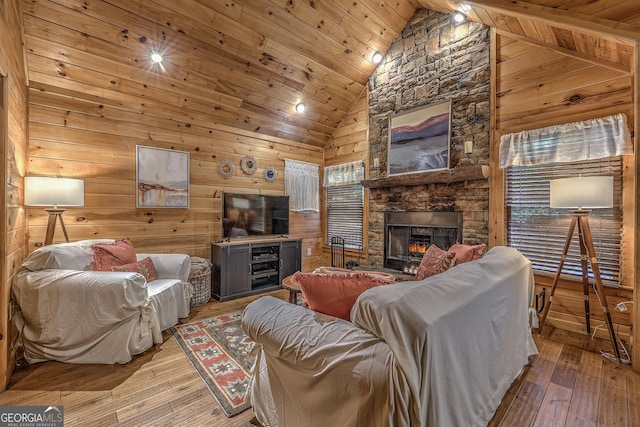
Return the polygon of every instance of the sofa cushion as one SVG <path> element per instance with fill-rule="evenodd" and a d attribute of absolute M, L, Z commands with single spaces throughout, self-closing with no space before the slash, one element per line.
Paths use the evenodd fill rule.
<path fill-rule="evenodd" d="M 126 239 L 117 240 L 112 244 L 97 244 L 92 246 L 94 262 L 94 271 L 112 271 L 113 266 L 120 266 L 128 264 L 135 263 L 137 259 L 132 242 L 127 237 Z"/>
<path fill-rule="evenodd" d="M 326 274 L 304 273 L 296 272 L 291 280 L 300 284 L 303 296 L 311 310 L 348 320 L 350 319 L 350 311 L 359 295 L 368 289 L 376 286 L 393 283 L 393 280 L 375 277 L 365 273 L 337 274 Z"/>
<path fill-rule="evenodd" d="M 111 271 L 117 271 L 136 272 L 141 274 L 145 277 L 148 282 L 150 281 L 157 280 L 158 276 L 153 262 L 150 257 L 147 257 L 142 260 L 120 266 L 113 266 Z"/>
<path fill-rule="evenodd" d="M 432 244 L 427 249 L 416 272 L 416 280 L 422 280 L 433 275 L 441 273 L 456 265 L 456 255 L 452 252 L 443 250 L 434 244 Z"/>
<path fill-rule="evenodd" d="M 456 259 L 456 263 L 458 264 L 478 259 L 483 256 L 483 251 L 486 246 L 485 244 L 471 245 L 467 245 L 456 243 L 449 248 L 449 252 L 455 253 Z"/>

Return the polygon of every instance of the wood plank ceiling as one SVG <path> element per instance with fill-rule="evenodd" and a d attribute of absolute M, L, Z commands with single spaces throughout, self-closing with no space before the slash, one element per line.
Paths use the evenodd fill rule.
<path fill-rule="evenodd" d="M 419 0 L 420 6 L 434 10 L 449 13 L 453 10 L 461 10 L 472 20 L 536 43 L 540 45 L 560 50 L 615 69 L 629 71 L 634 51 L 634 41 L 640 39 L 640 9 L 637 0 L 533 0 L 526 1 L 496 0 L 472 0 L 468 1 L 446 0 Z"/>
<path fill-rule="evenodd" d="M 413 1 L 342 0 L 293 1 L 289 0 L 256 1 L 252 0 L 220 1 L 216 0 L 25 0 L 23 4 L 29 78 L 31 84 L 66 88 L 73 97 L 95 96 L 143 108 L 144 102 L 167 103 L 188 113 L 180 119 L 211 127 L 226 126 L 284 138 L 319 147 L 324 146 L 362 92 L 374 67 L 370 56 L 376 51 L 386 51 L 415 11 Z M 154 51 L 165 57 L 162 66 L 154 65 L 149 58 Z M 294 105 L 303 101 L 308 108 L 303 114 L 295 114 Z"/>
<path fill-rule="evenodd" d="M 462 4 L 451 0 L 232 0 L 24 0 L 25 42 L 27 50 L 28 77 L 32 88 L 55 89 L 72 97 L 104 101 L 144 111 L 145 103 L 179 108 L 184 114 L 174 119 L 187 126 L 194 124 L 216 128 L 232 127 L 300 142 L 315 147 L 323 147 L 364 89 L 375 66 L 370 58 L 375 51 L 386 52 L 419 6 L 447 13 L 464 8 L 469 18 L 545 45 L 556 46 L 616 67 L 629 68 L 633 50 L 630 40 L 639 34 L 640 14 L 635 0 L 531 0 L 527 2 L 500 0 L 476 0 Z M 161 66 L 152 63 L 150 56 L 155 51 L 165 57 Z M 305 113 L 295 113 L 294 105 L 303 101 L 307 106 Z M 614 20 L 616 25 L 615 31 L 609 31 Z"/>

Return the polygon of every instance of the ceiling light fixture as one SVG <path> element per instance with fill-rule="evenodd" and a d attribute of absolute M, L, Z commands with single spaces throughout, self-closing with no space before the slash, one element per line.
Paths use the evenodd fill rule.
<path fill-rule="evenodd" d="M 155 52 L 151 54 L 151 58 L 154 63 L 158 63 L 158 64 L 162 62 L 163 58 L 159 53 Z"/>
<path fill-rule="evenodd" d="M 383 57 L 382 55 L 383 54 L 378 51 L 376 51 L 372 56 L 372 61 L 375 65 L 376 64 L 380 63 Z"/>
<path fill-rule="evenodd" d="M 305 111 L 306 107 L 306 105 L 304 103 L 300 102 L 296 104 L 295 109 L 297 112 L 301 113 Z"/>
<path fill-rule="evenodd" d="M 460 23 L 464 22 L 467 18 L 466 16 L 463 12 L 457 11 L 456 11 L 453 16 L 455 22 Z"/>

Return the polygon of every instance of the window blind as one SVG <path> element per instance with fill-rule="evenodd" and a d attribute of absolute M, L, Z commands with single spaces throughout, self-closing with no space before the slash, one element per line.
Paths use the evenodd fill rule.
<path fill-rule="evenodd" d="M 572 216 L 567 209 L 553 209 L 549 207 L 549 183 L 552 179 L 582 176 L 605 175 L 614 176 L 614 207 L 610 209 L 595 209 L 589 215 L 589 222 L 603 282 L 609 285 L 619 286 L 620 276 L 620 251 L 622 216 L 621 204 L 622 190 L 622 164 L 620 157 L 566 163 L 557 163 L 528 166 L 511 166 L 506 169 L 506 192 L 508 244 L 520 250 L 532 263 L 536 273 L 554 275 L 561 258 Z M 581 280 L 581 268 L 578 232 L 576 227 L 563 269 L 563 277 L 575 280 Z M 589 278 L 594 276 L 589 268 Z"/>
<path fill-rule="evenodd" d="M 326 187 L 327 217 L 327 236 L 326 241 L 329 242 L 332 237 L 342 237 L 345 241 L 345 247 L 355 249 L 362 249 L 363 243 L 364 187 L 360 184 L 351 184 L 330 187 Z"/>

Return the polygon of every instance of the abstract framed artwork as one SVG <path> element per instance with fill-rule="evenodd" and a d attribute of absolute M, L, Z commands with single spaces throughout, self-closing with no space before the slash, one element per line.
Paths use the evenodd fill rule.
<path fill-rule="evenodd" d="M 439 103 L 428 105 L 412 111 L 396 115 L 390 118 L 389 129 L 388 156 L 387 176 L 449 169 L 450 149 L 451 113 L 451 100 Z"/>
<path fill-rule="evenodd" d="M 136 156 L 137 176 L 136 187 L 137 191 L 136 198 L 136 208 L 189 208 L 189 152 L 141 146 L 136 146 Z"/>

